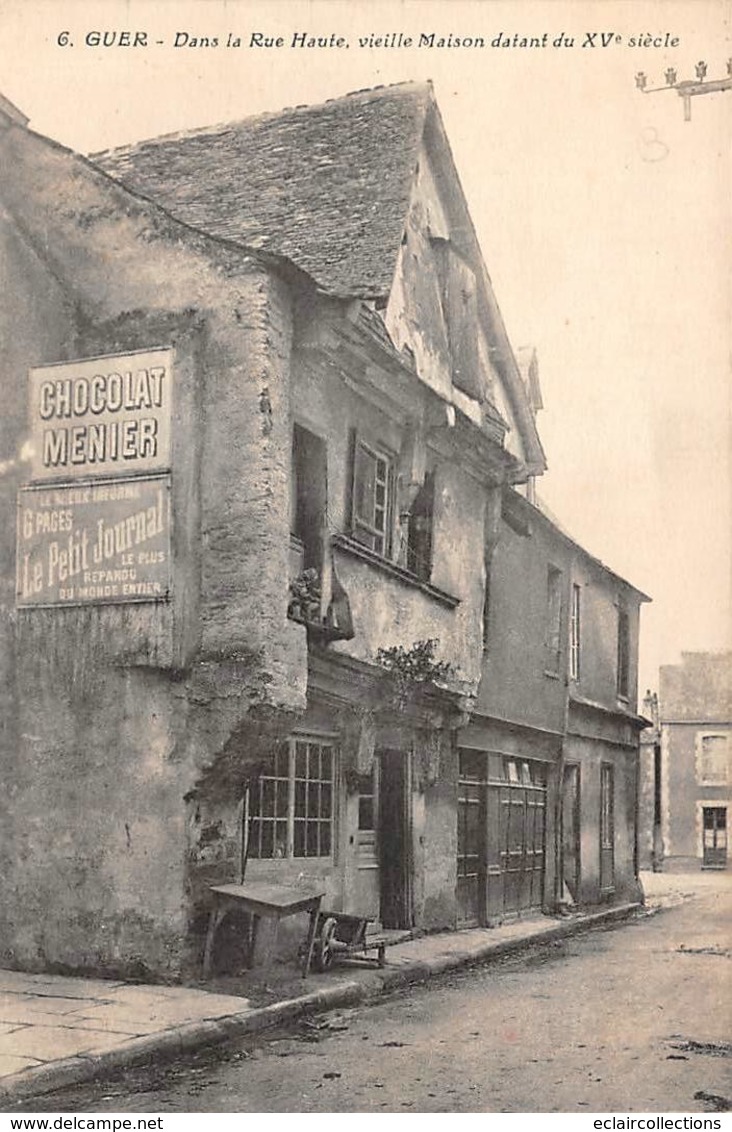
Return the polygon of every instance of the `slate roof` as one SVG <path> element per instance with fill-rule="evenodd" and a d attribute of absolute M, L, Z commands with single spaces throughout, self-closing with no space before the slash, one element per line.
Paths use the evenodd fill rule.
<path fill-rule="evenodd" d="M 354 93 L 325 103 L 265 114 L 234 123 L 151 139 L 142 143 L 93 155 L 92 161 L 134 193 L 151 199 L 185 224 L 224 239 L 284 256 L 308 273 L 324 291 L 340 296 L 383 297 L 390 291 L 428 106 L 434 97 L 429 83 L 406 83 Z"/>

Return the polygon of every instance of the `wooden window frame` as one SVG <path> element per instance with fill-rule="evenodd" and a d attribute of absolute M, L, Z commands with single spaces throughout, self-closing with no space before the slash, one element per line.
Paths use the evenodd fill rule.
<path fill-rule="evenodd" d="M 279 745 L 272 764 L 272 773 L 260 775 L 248 799 L 247 828 L 249 832 L 248 859 L 261 861 L 284 860 L 304 860 L 333 861 L 335 854 L 338 745 L 335 740 L 319 735 L 296 733 Z M 310 774 L 311 748 L 318 748 L 318 776 Z M 322 776 L 322 753 L 325 749 L 330 752 L 330 775 Z M 273 812 L 261 813 L 267 795 L 271 795 Z M 312 830 L 308 827 L 314 827 L 316 852 L 309 852 Z M 299 813 L 299 795 L 303 798 L 305 813 Z M 317 801 L 313 811 L 311 795 L 313 788 Z M 305 758 L 305 774 L 297 773 L 302 769 L 301 757 Z M 264 831 L 272 826 L 271 838 Z M 329 806 L 325 801 L 328 797 L 324 787 L 329 789 Z M 327 842 L 326 852 L 320 851 Z M 328 827 L 327 839 L 323 827 Z M 305 852 L 297 851 L 304 846 Z"/>
<path fill-rule="evenodd" d="M 393 536 L 395 505 L 396 463 L 394 454 L 383 445 L 373 443 L 354 432 L 351 465 L 350 537 L 384 559 L 390 559 L 393 548 Z M 359 453 L 363 453 L 377 464 L 382 463 L 385 470 L 381 477 L 375 474 L 371 515 L 360 514 L 357 507 L 359 487 L 358 469 Z M 384 497 L 382 505 L 377 497 L 379 486 L 383 489 Z M 377 522 L 380 511 L 383 521 Z"/>

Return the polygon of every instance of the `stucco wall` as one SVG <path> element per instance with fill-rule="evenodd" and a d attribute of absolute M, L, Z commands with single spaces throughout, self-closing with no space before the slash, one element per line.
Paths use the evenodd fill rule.
<path fill-rule="evenodd" d="M 290 428 L 288 374 L 291 326 L 288 289 L 246 258 L 237 270 L 169 225 L 63 151 L 16 131 L 3 133 L 3 200 L 25 229 L 52 228 L 55 239 L 35 255 L 5 227 L 3 266 L 14 284 L 5 290 L 0 328 L 6 411 L 0 424 L 1 600 L 3 722 L 0 751 L 5 787 L 0 826 L 0 898 L 6 913 L 0 922 L 0 956 L 13 965 L 175 978 L 196 966 L 206 905 L 205 879 L 230 879 L 233 841 L 208 813 L 239 795 L 246 760 L 262 751 L 305 705 L 306 631 L 286 619 Z M 175 350 L 172 492 L 173 594 L 169 604 L 14 610 L 15 488 L 28 474 L 20 459 L 26 434 L 28 366 L 168 344 Z"/>
<path fill-rule="evenodd" d="M 482 679 L 477 706 L 479 714 L 535 725 L 548 730 L 562 731 L 564 715 L 565 685 L 562 675 L 566 666 L 566 596 L 563 602 L 561 654 L 557 666 L 552 665 L 545 642 L 547 614 L 547 570 L 550 565 L 562 570 L 565 591 L 569 566 L 566 553 L 560 543 L 552 544 L 537 523 L 527 535 L 517 533 L 503 520 L 491 564 L 489 606 Z"/>
<path fill-rule="evenodd" d="M 402 643 L 407 648 L 417 640 L 438 638 L 437 658 L 453 664 L 453 685 L 458 689 L 477 686 L 481 650 L 480 627 L 483 586 L 483 525 L 485 490 L 465 469 L 428 445 L 428 453 L 436 468 L 431 582 L 459 601 L 457 608 L 449 608 L 424 591 L 336 547 L 335 562 L 339 580 L 347 592 L 352 611 L 355 635 L 352 640 L 331 645 L 333 651 L 368 662 L 374 662 L 378 648 Z M 327 537 L 348 533 L 349 493 L 351 489 L 350 434 L 354 427 L 362 437 L 385 446 L 398 457 L 406 441 L 406 427 L 348 387 L 334 370 L 297 357 L 292 390 L 294 418 L 327 442 Z"/>

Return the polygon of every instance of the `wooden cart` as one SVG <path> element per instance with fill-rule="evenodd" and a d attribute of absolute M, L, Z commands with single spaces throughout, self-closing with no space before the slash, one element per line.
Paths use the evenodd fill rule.
<path fill-rule="evenodd" d="M 375 963 L 380 967 L 386 966 L 385 954 L 387 942 L 381 935 L 367 936 L 368 925 L 372 922 L 369 918 L 332 911 L 321 911 L 318 916 L 312 956 L 312 966 L 318 971 L 323 972 L 329 969 L 337 958 L 358 959 L 363 961 Z M 376 951 L 376 956 L 367 955 L 371 951 Z"/>

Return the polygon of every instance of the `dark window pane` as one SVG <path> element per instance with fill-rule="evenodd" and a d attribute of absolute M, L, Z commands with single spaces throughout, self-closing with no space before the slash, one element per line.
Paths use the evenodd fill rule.
<path fill-rule="evenodd" d="M 274 816 L 274 798 L 275 784 L 273 780 L 269 779 L 265 779 L 262 783 L 262 800 L 261 817 L 268 817 Z"/>
<path fill-rule="evenodd" d="M 259 843 L 261 828 L 260 823 L 258 819 L 253 819 L 249 827 L 248 857 L 257 858 L 260 856 Z"/>
<path fill-rule="evenodd" d="M 289 773 L 289 744 L 286 742 L 278 745 L 275 760 L 275 768 L 274 773 L 276 777 L 286 778 Z"/>
<path fill-rule="evenodd" d="M 277 858 L 284 858 L 287 854 L 287 823 L 282 821 L 275 822 L 275 839 L 273 856 Z"/>
<path fill-rule="evenodd" d="M 294 824 L 294 857 L 305 857 L 305 822 L 301 820 L 296 820 Z"/>
<path fill-rule="evenodd" d="M 321 856 L 329 856 L 331 853 L 331 828 L 329 822 L 322 822 L 320 832 L 320 846 Z"/>
<path fill-rule="evenodd" d="M 295 817 L 306 817 L 306 783 L 298 779 L 295 783 Z"/>
<path fill-rule="evenodd" d="M 262 822 L 261 855 L 262 858 L 269 858 L 273 857 L 273 822 Z"/>
<path fill-rule="evenodd" d="M 297 742 L 296 747 L 295 774 L 295 778 L 307 778 L 307 744 L 303 742 Z"/>
<path fill-rule="evenodd" d="M 307 845 L 306 856 L 318 856 L 318 823 L 314 821 L 307 821 Z"/>
<path fill-rule="evenodd" d="M 359 823 L 358 828 L 361 830 L 374 830 L 374 803 L 373 796 L 361 796 L 359 799 Z M 324 814 L 324 816 L 329 816 L 329 814 Z"/>
<path fill-rule="evenodd" d="M 321 787 L 320 812 L 321 817 L 329 819 L 332 815 L 332 789 L 329 783 L 324 783 Z"/>
<path fill-rule="evenodd" d="M 322 778 L 329 781 L 332 780 L 332 751 L 330 747 L 324 746 L 321 750 L 321 774 Z"/>
<path fill-rule="evenodd" d="M 319 784 L 312 782 L 308 782 L 307 799 L 307 805 L 306 809 L 308 818 L 317 818 L 319 815 Z"/>
<path fill-rule="evenodd" d="M 276 790 L 275 799 L 275 811 L 277 817 L 286 817 L 288 806 L 288 783 L 284 781 L 279 781 L 275 783 Z"/>
<path fill-rule="evenodd" d="M 320 747 L 316 744 L 309 744 L 309 762 L 308 777 L 312 780 L 320 777 Z"/>

